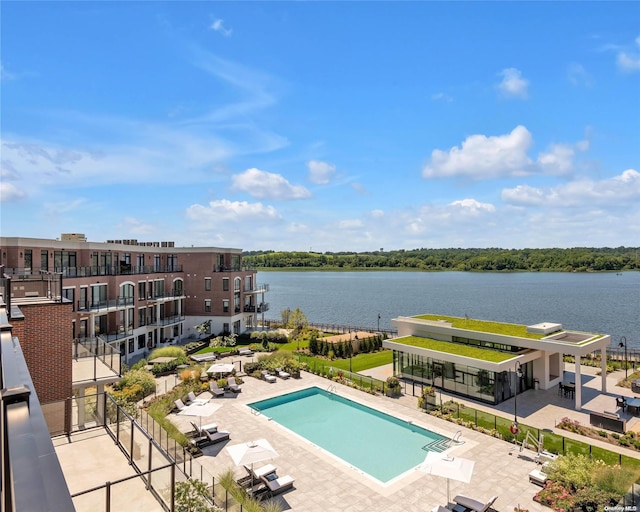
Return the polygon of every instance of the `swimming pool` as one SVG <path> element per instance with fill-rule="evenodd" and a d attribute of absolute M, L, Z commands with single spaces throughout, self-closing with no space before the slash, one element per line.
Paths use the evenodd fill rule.
<path fill-rule="evenodd" d="M 377 480 L 386 483 L 423 462 L 427 452 L 423 447 L 431 444 L 435 450 L 439 444 L 441 452 L 447 438 L 431 431 L 316 387 L 306 389 L 253 403 L 249 406 Z"/>

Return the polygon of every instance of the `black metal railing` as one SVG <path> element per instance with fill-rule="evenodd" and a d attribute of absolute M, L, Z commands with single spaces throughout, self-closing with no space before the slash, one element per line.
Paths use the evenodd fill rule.
<path fill-rule="evenodd" d="M 121 356 L 120 352 L 98 337 L 92 338 L 78 338 L 73 340 L 73 358 L 77 361 L 81 359 L 93 358 L 93 380 L 97 380 L 99 362 L 105 365 L 118 375 L 122 375 Z"/>
<path fill-rule="evenodd" d="M 152 265 L 136 266 L 125 264 L 124 265 L 116 264 L 117 265 L 91 266 L 55 267 L 50 269 L 32 268 L 5 268 L 5 274 L 15 276 L 22 278 L 31 275 L 38 275 L 45 272 L 58 274 L 64 277 L 82 277 L 105 276 L 132 275 L 160 273 L 175 272 L 183 272 L 183 265 Z"/>

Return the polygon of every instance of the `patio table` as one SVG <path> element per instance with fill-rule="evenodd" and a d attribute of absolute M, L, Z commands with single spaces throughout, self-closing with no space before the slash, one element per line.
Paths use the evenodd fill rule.
<path fill-rule="evenodd" d="M 627 400 L 627 406 L 629 410 L 632 414 L 637 415 L 639 410 L 640 410 L 640 398 L 634 398 L 630 400 Z"/>

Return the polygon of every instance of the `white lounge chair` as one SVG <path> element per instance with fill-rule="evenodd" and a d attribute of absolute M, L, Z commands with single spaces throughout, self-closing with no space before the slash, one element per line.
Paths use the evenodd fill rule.
<path fill-rule="evenodd" d="M 277 468 L 272 464 L 267 464 L 258 468 L 251 468 L 250 466 L 244 465 L 244 467 L 250 477 L 252 475 L 255 480 L 259 480 L 261 478 L 276 472 Z"/>
<path fill-rule="evenodd" d="M 181 399 L 178 399 L 174 401 L 175 406 L 178 410 L 180 412 L 187 408 L 186 407 L 184 403 Z"/>
<path fill-rule="evenodd" d="M 272 473 L 268 475 L 261 478 L 262 482 L 266 485 L 271 495 L 275 495 L 285 491 L 293 487 L 294 480 L 291 476 L 287 475 L 280 477 L 278 477 L 276 473 Z"/>
<path fill-rule="evenodd" d="M 239 349 L 238 351 L 238 355 L 251 355 L 254 353 L 249 349 Z"/>
<path fill-rule="evenodd" d="M 218 431 L 218 427 L 216 423 L 207 424 L 202 426 L 198 426 L 195 422 L 191 421 L 191 425 L 198 436 L 206 436 L 205 432 L 212 434 L 216 433 Z"/>
<path fill-rule="evenodd" d="M 290 378 L 290 374 L 286 372 L 280 368 L 276 368 L 275 370 L 278 376 L 283 379 L 287 379 Z"/>
<path fill-rule="evenodd" d="M 227 380 L 228 385 L 231 390 L 232 391 L 236 393 L 241 392 L 241 387 L 236 382 L 234 377 L 229 377 Z"/>
<path fill-rule="evenodd" d="M 223 396 L 224 396 L 225 392 L 222 388 L 218 387 L 216 380 L 212 380 L 209 384 L 210 391 L 214 397 Z"/>
<path fill-rule="evenodd" d="M 466 510 L 470 510 L 474 512 L 487 512 L 493 504 L 497 499 L 497 496 L 493 496 L 487 503 L 485 503 L 463 495 L 456 495 L 453 500 L 456 503 L 462 507 Z"/>
<path fill-rule="evenodd" d="M 271 383 L 272 383 L 276 382 L 276 377 L 270 374 L 267 370 L 263 370 L 261 373 L 263 379 L 268 382 Z"/>
<path fill-rule="evenodd" d="M 201 399 L 197 398 L 194 392 L 190 391 L 187 396 L 190 405 L 192 404 L 196 404 L 203 405 L 209 402 L 207 399 Z"/>

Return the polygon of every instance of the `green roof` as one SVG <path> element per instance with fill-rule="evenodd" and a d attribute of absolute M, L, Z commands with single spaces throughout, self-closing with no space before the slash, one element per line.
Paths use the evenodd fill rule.
<path fill-rule="evenodd" d="M 412 318 L 433 321 L 443 320 L 452 324 L 455 328 L 481 332 L 532 339 L 542 339 L 546 335 L 527 332 L 527 326 L 518 324 L 513 324 L 455 317 L 429 314 L 419 315 Z"/>
<path fill-rule="evenodd" d="M 479 360 L 498 363 L 503 362 L 516 357 L 517 353 L 512 353 L 502 352 L 490 349 L 450 342 L 415 336 L 408 336 L 404 337 L 391 339 L 386 341 L 445 353 L 452 354 Z"/>

